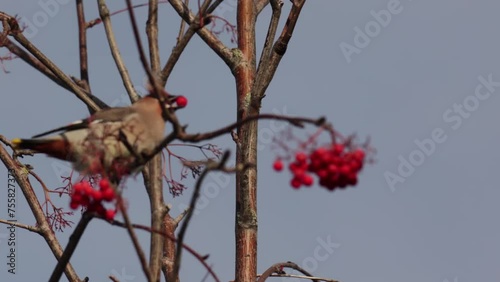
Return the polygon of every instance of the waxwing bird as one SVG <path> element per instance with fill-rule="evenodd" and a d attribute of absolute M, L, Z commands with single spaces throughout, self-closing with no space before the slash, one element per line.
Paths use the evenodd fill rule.
<path fill-rule="evenodd" d="M 27 149 L 46 154 L 55 158 L 71 162 L 74 169 L 82 173 L 91 174 L 107 174 L 119 177 L 130 174 L 137 171 L 137 167 L 133 167 L 138 156 L 144 156 L 154 151 L 164 138 L 165 122 L 160 101 L 151 94 L 149 94 L 130 106 L 105 109 L 97 112 L 89 117 L 72 123 L 34 136 L 30 139 L 13 139 L 11 142 L 15 149 Z M 175 110 L 186 105 L 187 100 L 182 96 L 176 96 L 168 95 L 165 102 L 167 110 Z"/>

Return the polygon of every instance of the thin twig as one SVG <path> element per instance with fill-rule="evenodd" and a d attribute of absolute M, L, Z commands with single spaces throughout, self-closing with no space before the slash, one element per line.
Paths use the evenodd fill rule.
<path fill-rule="evenodd" d="M 68 79 L 61 79 L 61 77 L 67 78 L 66 75 L 59 73 L 57 75 L 46 65 L 38 57 L 30 55 L 29 53 L 19 47 L 7 38 L 3 38 L 0 42 L 0 47 L 6 47 L 9 51 L 46 76 L 57 84 L 71 92 L 78 97 L 88 96 L 100 109 L 109 108 L 103 101 L 87 92 L 73 81 Z M 3 27 L 7 29 L 8 33 L 12 35 L 18 34 L 22 32 L 19 28 L 18 24 L 15 18 L 2 12 L 0 15 L 0 19 L 11 24 Z M 31 49 L 25 47 L 31 54 L 35 55 Z"/>
<path fill-rule="evenodd" d="M 285 274 L 273 274 L 268 277 L 277 277 L 288 278 L 307 279 L 319 281 L 330 282 L 338 282 L 340 281 L 328 278 L 319 277 L 303 275 Z M 260 277 L 262 275 L 257 275 L 257 277 Z"/>
<path fill-rule="evenodd" d="M 220 282 L 220 280 L 216 274 L 206 262 L 204 258 L 206 257 L 202 255 L 195 251 L 194 249 L 187 245 L 183 243 L 182 246 L 187 251 L 195 257 L 207 270 L 212 276 L 216 282 Z M 152 233 L 160 234 L 166 238 L 175 242 L 177 241 L 175 237 L 170 236 L 164 232 L 162 231 L 153 229 L 150 227 L 138 224 L 131 224 L 132 228 L 143 230 Z M 124 228 L 127 226 L 123 223 L 115 220 L 111 221 L 105 221 L 111 224 L 111 225 L 118 226 Z M 104 220 L 102 217 L 98 217 Z"/>
<path fill-rule="evenodd" d="M 174 266 L 173 280 L 171 281 L 176 281 L 179 273 L 180 264 L 182 253 L 182 246 L 186 231 L 191 219 L 194 212 L 197 201 L 199 197 L 202 183 L 207 174 L 212 171 L 222 169 L 227 161 L 230 155 L 228 151 L 226 151 L 219 162 L 210 162 L 206 167 L 199 177 L 196 183 L 187 213 L 179 231 L 177 239 L 177 245 Z"/>
<path fill-rule="evenodd" d="M 184 128 L 180 126 L 178 126 L 181 130 L 173 132 L 164 138 L 164 139 L 155 149 L 150 155 L 143 158 L 142 161 L 146 162 L 163 150 L 163 148 L 176 139 L 186 142 L 194 143 L 215 138 L 224 134 L 231 133 L 231 131 L 249 122 L 256 120 L 269 119 L 285 121 L 297 127 L 304 127 L 304 124 L 311 124 L 323 127 L 331 134 L 335 134 L 331 124 L 327 123 L 324 117 L 316 119 L 297 117 L 293 117 L 271 114 L 261 114 L 259 115 L 251 116 L 216 130 L 204 133 L 190 134 L 185 133 Z"/>
<path fill-rule="evenodd" d="M 157 76 L 159 75 L 160 67 L 160 60 L 158 40 L 158 0 L 149 0 L 148 19 L 146 25 L 146 32 L 148 40 L 149 45 L 150 61 L 151 68 L 153 73 Z"/>
<path fill-rule="evenodd" d="M 178 61 L 185 48 L 190 41 L 193 36 L 196 32 L 197 26 L 195 25 L 190 25 L 190 26 L 184 35 L 178 40 L 176 45 L 173 49 L 166 63 L 161 72 L 161 82 L 163 86 L 165 86 L 170 75 L 174 67 Z M 186 23 L 183 20 L 182 23 Z"/>
<path fill-rule="evenodd" d="M 180 42 L 181 38 L 184 34 L 184 31 L 186 23 L 181 17 L 179 32 L 177 39 L 177 46 Z M 189 7 L 189 0 L 184 0 L 184 2 L 185 6 Z"/>
<path fill-rule="evenodd" d="M 10 225 L 24 229 L 35 233 L 41 234 L 41 232 L 40 228 L 17 222 L 10 221 L 2 219 L 0 219 L 0 223 L 7 224 L 5 225 Z"/>
<path fill-rule="evenodd" d="M 115 38 L 113 29 L 108 8 L 105 0 L 98 0 L 99 13 L 104 26 L 105 31 L 110 49 L 112 55 L 123 82 L 125 88 L 127 92 L 131 102 L 133 103 L 139 99 L 139 97 L 135 90 L 131 79 L 120 52 Z"/>
<path fill-rule="evenodd" d="M 291 0 L 293 5 L 288 16 L 286 23 L 282 31 L 280 36 L 273 46 L 273 51 L 271 55 L 268 63 L 266 69 L 259 70 L 261 73 L 261 77 L 258 82 L 260 84 L 255 84 L 253 88 L 253 93 L 262 98 L 274 75 L 277 69 L 280 62 L 286 51 L 289 42 L 292 36 L 294 29 L 306 0 Z"/>
<path fill-rule="evenodd" d="M 86 24 L 84 11 L 83 0 L 76 0 L 77 16 L 78 20 L 79 42 L 80 67 L 80 78 L 84 89 L 88 92 L 90 92 L 90 86 L 88 70 L 88 56 L 87 47 Z"/>
<path fill-rule="evenodd" d="M 270 267 L 261 275 L 257 281 L 258 282 L 263 282 L 274 273 L 278 273 L 278 274 L 283 272 L 283 268 L 290 268 L 298 271 L 310 277 L 307 279 L 309 279 L 315 282 L 319 282 L 320 280 L 315 277 L 307 271 L 298 265 L 294 263 L 289 261 L 289 262 L 276 263 Z"/>
<path fill-rule="evenodd" d="M 283 0 L 271 0 L 272 11 L 272 15 L 269 26 L 264 45 L 259 62 L 257 70 L 256 77 L 254 83 L 256 85 L 260 85 L 262 79 L 264 75 L 265 69 L 269 69 L 270 57 L 279 21 L 281 14 L 281 9 L 283 5 Z"/>
<path fill-rule="evenodd" d="M 32 54 L 49 69 L 52 73 L 68 86 L 76 96 L 90 108 L 95 112 L 101 109 L 84 91 L 83 91 L 65 74 L 47 57 L 35 46 L 20 32 L 14 32 L 13 35 L 17 42 L 18 42 Z"/>
<path fill-rule="evenodd" d="M 213 33 L 206 29 L 203 28 L 196 31 L 198 34 L 206 43 L 230 68 L 230 69 L 234 69 L 237 63 L 237 59 L 233 55 L 232 51 L 223 44 Z M 176 11 L 187 23 L 191 25 L 195 20 L 199 20 L 199 18 L 189 11 L 189 8 L 185 6 L 181 0 L 168 0 L 172 6 Z"/>
<path fill-rule="evenodd" d="M 198 19 L 192 22 L 189 26 L 188 30 L 184 34 L 184 26 L 186 22 L 181 19 L 181 25 L 176 45 L 173 49 L 166 63 L 161 72 L 161 82 L 164 87 L 174 67 L 178 61 L 185 48 L 192 38 L 195 33 L 199 29 L 203 26 L 203 22 L 200 21 L 205 17 L 205 13 L 203 11 L 207 10 L 211 0 L 205 0 L 203 4 L 200 8 Z M 185 5 L 188 6 L 189 0 L 185 0 Z"/>
<path fill-rule="evenodd" d="M 140 262 L 144 273 L 147 278 L 147 281 L 151 281 L 151 276 L 145 256 L 145 255 L 140 245 L 137 237 L 133 228 L 126 209 L 124 205 L 123 200 L 121 197 L 119 200 L 118 198 L 118 206 L 121 212 L 125 222 L 125 226 L 130 236 L 133 243 L 133 245 L 139 257 Z"/>

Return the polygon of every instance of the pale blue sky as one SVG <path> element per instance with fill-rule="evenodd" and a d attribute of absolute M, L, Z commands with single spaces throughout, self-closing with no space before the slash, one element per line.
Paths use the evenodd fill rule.
<path fill-rule="evenodd" d="M 289 47 L 263 102 L 262 111 L 313 117 L 324 115 L 344 134 L 356 132 L 362 137 L 370 136 L 378 152 L 376 164 L 364 168 L 357 187 L 332 193 L 316 186 L 308 190 L 291 190 L 287 173 L 277 174 L 271 168 L 274 157 L 267 134 L 276 132 L 276 127 L 265 121 L 261 122 L 259 166 L 259 274 L 276 261 L 294 261 L 319 276 L 330 277 L 343 282 L 440 282 L 492 281 L 500 279 L 500 228 L 498 223 L 500 191 L 497 186 L 500 133 L 496 125 L 499 118 L 500 69 L 499 2 L 495 1 L 446 0 L 440 1 L 383 0 L 343 1 L 315 0 L 306 4 Z M 26 137 L 86 116 L 88 111 L 79 100 L 17 59 L 4 65 L 11 73 L 0 73 L 3 101 L 0 105 L 0 134 L 9 138 Z M 192 132 L 216 128 L 234 121 L 235 87 L 229 71 L 221 61 L 199 38 L 195 38 L 182 56 L 169 81 L 168 90 L 189 97 L 190 105 L 178 115 Z M 223 281 L 232 280 L 234 269 L 234 176 L 214 175 L 206 182 L 198 212 L 192 221 L 185 242 L 203 254 L 210 254 L 208 261 Z M 144 281 L 143 275 L 126 231 L 96 220 L 91 223 L 71 261 L 80 277 L 90 276 L 91 281 L 106 281 L 107 275 L 113 274 L 125 281 Z M 48 15 L 36 0 L 1 1 L 0 10 L 25 17 L 32 23 L 32 41 L 68 74 L 79 76 L 75 6 L 73 1 L 59 0 L 58 11 Z M 17 275 L 7 273 L 5 239 L 0 242 L 0 281 L 46 281 L 56 262 L 43 240 L 38 235 L 17 229 Z M 106 44 L 102 25 L 89 29 L 90 78 L 93 93 L 109 103 L 125 106 L 124 90 Z M 134 84 L 139 90 L 144 84 L 144 72 L 139 62 L 127 14 L 113 17 L 117 38 Z M 139 176 L 137 181 L 129 180 L 126 190 L 132 221 L 145 224 L 149 222 L 149 205 Z M 178 32 L 178 17 L 167 4 L 160 9 L 162 63 L 166 61 Z M 32 164 L 50 187 L 58 187 L 66 164 L 38 155 L 23 161 Z M 182 281 L 200 281 L 206 272 L 190 255 L 185 254 L 181 273 Z M 432 137 L 435 130 L 441 131 L 441 140 L 428 155 L 421 154 L 416 143 Z M 34 224 L 34 220 L 19 189 L 17 215 L 19 222 Z M 373 22 L 373 14 L 389 7 L 396 12 L 384 28 Z M 191 188 L 181 197 L 168 199 L 176 216 L 189 200 Z M 269 8 L 259 17 L 258 34 L 261 47 L 269 17 Z M 397 172 L 402 159 L 410 160 L 418 163 L 411 175 Z M 218 14 L 233 22 L 236 18 L 231 0 Z M 88 20 L 98 16 L 95 1 L 85 1 Z M 229 136 L 212 141 L 223 148 L 234 149 Z M 3 191 L 0 202 L 0 218 L 6 218 L 6 195 Z M 367 43 L 357 31 L 367 27 L 372 36 Z M 340 46 L 358 48 L 347 60 Z M 391 174 L 404 181 L 389 185 L 384 175 Z M 65 246 L 71 231 L 56 234 Z M 124 7 L 124 0 L 109 4 L 112 11 Z M 489 79 L 493 81 L 490 91 L 479 78 Z M 0 179 L 6 187 L 6 170 L 2 166 Z M 67 206 L 69 200 L 53 198 L 60 206 Z M 143 245 L 147 251 L 147 236 L 139 231 Z M 147 9 L 136 10 L 142 23 Z M 465 109 L 461 116 L 457 109 L 461 104 Z M 290 6 L 289 1 L 284 1 L 285 12 Z M 227 34 L 222 39 L 231 46 Z"/>

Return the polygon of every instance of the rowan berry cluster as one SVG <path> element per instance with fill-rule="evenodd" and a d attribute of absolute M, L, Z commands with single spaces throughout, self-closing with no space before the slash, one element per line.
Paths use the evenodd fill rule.
<path fill-rule="evenodd" d="M 342 144 L 334 144 L 328 147 L 320 147 L 307 154 L 303 152 L 299 152 L 295 154 L 294 161 L 289 164 L 288 168 L 293 175 L 290 183 L 293 188 L 298 189 L 302 186 L 311 186 L 314 182 L 313 173 L 319 178 L 319 184 L 331 191 L 337 188 L 344 188 L 352 185 L 356 185 L 358 180 L 357 176 L 361 170 L 365 161 L 365 151 L 360 148 L 354 149 Z M 282 171 L 284 166 L 282 159 L 277 158 L 272 167 L 277 171 Z"/>
<path fill-rule="evenodd" d="M 95 212 L 109 220 L 113 219 L 116 213 L 115 209 L 105 209 L 102 202 L 112 202 L 115 198 L 115 193 L 108 180 L 103 178 L 99 182 L 99 189 L 94 189 L 90 183 L 86 181 L 79 182 L 73 185 L 73 190 L 71 195 L 70 208 L 74 210 L 81 206 L 87 208 L 88 211 Z"/>

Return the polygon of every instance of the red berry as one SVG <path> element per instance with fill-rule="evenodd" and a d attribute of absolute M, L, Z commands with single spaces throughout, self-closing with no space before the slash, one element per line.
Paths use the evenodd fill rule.
<path fill-rule="evenodd" d="M 297 162 L 302 163 L 306 162 L 307 160 L 307 156 L 306 154 L 302 152 L 298 152 L 295 157 Z"/>
<path fill-rule="evenodd" d="M 305 174 L 302 178 L 302 183 L 306 186 L 310 186 L 312 185 L 314 181 L 312 176 L 308 174 Z"/>
<path fill-rule="evenodd" d="M 336 144 L 333 146 L 333 150 L 332 150 L 334 154 L 339 155 L 344 151 L 344 145 L 342 144 Z"/>
<path fill-rule="evenodd" d="M 94 200 L 95 201 L 100 202 L 103 198 L 103 192 L 102 192 L 99 190 L 93 190 L 91 195 Z"/>
<path fill-rule="evenodd" d="M 344 175 L 346 175 L 350 173 L 351 171 L 351 167 L 349 165 L 345 164 L 341 166 L 340 169 L 340 173 Z"/>
<path fill-rule="evenodd" d="M 359 149 L 357 149 L 353 154 L 355 158 L 361 161 L 363 160 L 365 156 L 365 152 L 363 150 Z"/>
<path fill-rule="evenodd" d="M 320 179 L 323 179 L 327 177 L 328 175 L 328 170 L 324 169 L 320 169 L 322 170 L 317 171 L 317 173 L 316 173 Z"/>
<path fill-rule="evenodd" d="M 105 213 L 104 217 L 108 220 L 113 220 L 116 214 L 116 211 L 111 209 L 109 209 L 105 211 Z"/>
<path fill-rule="evenodd" d="M 300 188 L 301 184 L 302 186 L 302 181 L 296 177 L 294 177 L 291 181 L 291 186 L 296 189 Z"/>
<path fill-rule="evenodd" d="M 352 171 L 358 172 L 362 167 L 362 165 L 361 161 L 356 160 L 352 160 L 349 162 L 349 166 L 350 166 Z"/>
<path fill-rule="evenodd" d="M 70 208 L 74 210 L 76 210 L 80 205 L 80 203 L 76 201 L 72 200 L 71 200 L 70 204 Z"/>
<path fill-rule="evenodd" d="M 327 168 L 329 173 L 333 174 L 338 173 L 339 169 L 337 165 L 333 164 L 329 164 Z"/>
<path fill-rule="evenodd" d="M 113 200 L 115 198 L 115 194 L 113 190 L 114 189 L 108 189 L 102 192 L 102 197 L 105 201 L 109 202 Z"/>
<path fill-rule="evenodd" d="M 176 103 L 178 107 L 183 108 L 187 106 L 188 101 L 186 97 L 184 96 L 178 96 L 176 99 Z"/>
<path fill-rule="evenodd" d="M 283 163 L 282 161 L 278 159 L 279 160 L 276 160 L 273 164 L 273 169 L 276 171 L 282 171 L 283 167 Z"/>
<path fill-rule="evenodd" d="M 78 182 L 80 183 L 75 183 L 73 186 L 74 193 L 82 193 L 84 188 L 84 186 L 82 182 Z"/>
<path fill-rule="evenodd" d="M 91 195 L 93 190 L 92 186 L 89 184 L 91 183 L 85 182 L 83 188 L 83 193 L 87 195 Z"/>
<path fill-rule="evenodd" d="M 101 189 L 101 190 L 105 190 L 110 188 L 110 184 L 108 180 L 109 179 L 104 178 L 100 180 L 99 185 Z"/>

